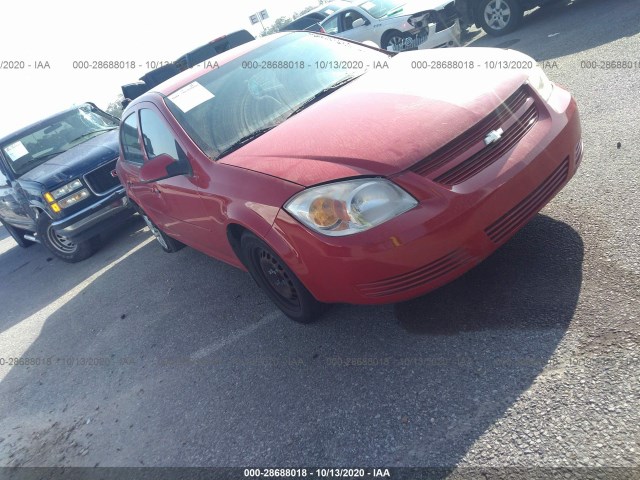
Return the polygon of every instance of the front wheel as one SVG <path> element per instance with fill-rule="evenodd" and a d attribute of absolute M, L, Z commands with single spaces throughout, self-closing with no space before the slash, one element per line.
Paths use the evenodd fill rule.
<path fill-rule="evenodd" d="M 318 302 L 278 255 L 269 247 L 254 235 L 246 231 L 241 238 L 241 247 L 245 265 L 253 278 L 283 313 L 293 320 L 300 323 L 309 323 L 315 320 L 323 311 L 326 305 Z"/>
<path fill-rule="evenodd" d="M 401 32 L 396 30 L 392 30 L 385 33 L 382 38 L 380 48 L 384 50 L 388 50 L 390 46 L 393 51 L 400 52 L 411 46 L 407 44 L 411 37 L 406 35 Z"/>
<path fill-rule="evenodd" d="M 37 234 L 40 241 L 49 251 L 62 260 L 69 263 L 75 263 L 83 260 L 91 256 L 95 250 L 95 244 L 94 239 L 78 242 L 74 242 L 65 236 L 61 235 L 54 230 L 51 224 L 51 220 L 46 214 L 41 214 L 37 221 Z"/>
<path fill-rule="evenodd" d="M 511 32 L 517 28 L 523 17 L 524 12 L 519 0 L 481 0 L 478 5 L 478 20 L 481 27 L 488 35 L 497 36 L 504 35 Z"/>
<path fill-rule="evenodd" d="M 166 234 L 155 225 L 151 220 L 144 212 L 141 211 L 139 212 L 146 224 L 152 234 L 160 245 L 163 250 L 168 253 L 172 253 L 176 252 L 184 247 L 184 244 L 174 239 Z"/>

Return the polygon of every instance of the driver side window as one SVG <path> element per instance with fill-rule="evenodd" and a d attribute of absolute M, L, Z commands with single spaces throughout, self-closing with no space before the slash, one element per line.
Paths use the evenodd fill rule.
<path fill-rule="evenodd" d="M 333 17 L 329 18 L 322 23 L 322 26 L 326 33 L 327 34 L 332 35 L 338 33 L 338 15 L 334 15 Z"/>
<path fill-rule="evenodd" d="M 137 114 L 134 112 L 126 118 L 122 125 L 120 133 L 120 139 L 122 147 L 124 160 L 136 164 L 142 164 L 143 160 L 142 151 L 141 152 L 138 136 L 138 129 Z"/>
<path fill-rule="evenodd" d="M 176 140 L 173 134 L 162 118 L 156 112 L 149 109 L 140 109 L 140 121 L 144 147 L 148 159 L 152 159 L 162 154 L 166 154 L 177 160 L 186 160 L 186 155 Z"/>
<path fill-rule="evenodd" d="M 358 19 L 362 19 L 365 20 L 363 16 L 355 11 L 351 10 L 343 13 L 343 22 L 344 30 L 342 31 L 347 31 L 353 29 L 353 22 Z"/>

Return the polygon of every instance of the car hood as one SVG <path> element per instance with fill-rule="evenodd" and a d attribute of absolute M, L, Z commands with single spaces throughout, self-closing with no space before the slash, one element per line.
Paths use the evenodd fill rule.
<path fill-rule="evenodd" d="M 73 147 L 65 152 L 52 158 L 21 176 L 19 181 L 31 181 L 39 183 L 50 189 L 79 177 L 107 162 L 116 158 L 119 154 L 118 131 L 117 129 L 99 135 Z"/>
<path fill-rule="evenodd" d="M 235 152 L 223 158 L 219 162 L 260 172 L 306 186 L 349 177 L 368 175 L 390 176 L 408 168 L 467 130 L 486 116 L 523 84 L 528 79 L 528 71 L 490 69 L 485 67 L 484 61 L 517 60 L 534 61 L 519 52 L 485 48 L 430 50 L 401 53 L 387 60 L 388 68 L 371 69 L 367 73 L 299 113 Z M 474 69 L 451 69 L 417 68 L 431 66 L 431 61 L 473 62 Z"/>
<path fill-rule="evenodd" d="M 411 15 L 415 13 L 436 9 L 440 9 L 452 0 L 414 0 L 404 4 L 396 9 L 390 11 L 391 15 L 387 15 L 380 18 L 379 20 L 383 20 L 387 18 L 395 18 L 399 16 Z"/>

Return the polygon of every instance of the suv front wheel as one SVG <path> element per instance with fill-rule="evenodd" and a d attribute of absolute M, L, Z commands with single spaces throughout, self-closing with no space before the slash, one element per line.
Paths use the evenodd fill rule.
<path fill-rule="evenodd" d="M 49 251 L 62 260 L 69 263 L 75 263 L 83 260 L 91 256 L 94 252 L 94 239 L 79 242 L 75 242 L 64 236 L 57 233 L 51 225 L 51 220 L 46 214 L 42 214 L 38 217 L 37 224 L 37 235 L 40 241 Z"/>

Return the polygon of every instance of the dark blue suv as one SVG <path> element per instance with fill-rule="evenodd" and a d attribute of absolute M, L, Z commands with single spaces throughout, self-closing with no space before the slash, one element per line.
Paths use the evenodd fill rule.
<path fill-rule="evenodd" d="M 9 233 L 22 248 L 40 242 L 57 257 L 68 262 L 77 262 L 90 256 L 95 250 L 97 236 L 108 226 L 129 216 L 134 212 L 129 206 L 125 192 L 115 172 L 116 161 L 119 155 L 118 132 L 119 120 L 88 102 L 47 118 L 0 139 L 0 219 Z"/>

